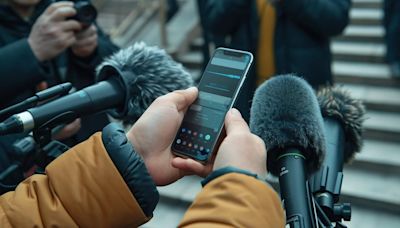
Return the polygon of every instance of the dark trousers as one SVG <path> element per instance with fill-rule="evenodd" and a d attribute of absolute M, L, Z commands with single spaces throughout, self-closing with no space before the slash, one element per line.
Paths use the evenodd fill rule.
<path fill-rule="evenodd" d="M 167 15 L 167 21 L 168 21 L 176 14 L 179 9 L 179 5 L 177 0 L 168 0 L 167 2 L 168 6 Z"/>
<path fill-rule="evenodd" d="M 387 53 L 386 57 L 388 62 L 391 63 L 396 62 L 400 62 L 400 0 L 384 0 L 384 26 L 386 31 L 386 35 L 385 40 L 387 48 Z"/>

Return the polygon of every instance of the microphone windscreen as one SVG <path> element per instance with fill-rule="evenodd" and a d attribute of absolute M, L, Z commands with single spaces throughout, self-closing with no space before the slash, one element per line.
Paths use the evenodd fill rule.
<path fill-rule="evenodd" d="M 361 151 L 362 145 L 362 132 L 363 130 L 362 125 L 364 120 L 365 108 L 361 100 L 356 99 L 352 98 L 349 92 L 342 88 L 338 87 L 327 87 L 320 90 L 317 95 L 319 103 L 323 117 L 330 117 L 335 119 L 339 121 L 343 127 L 344 133 L 345 133 L 344 160 L 346 163 L 350 161 L 354 157 L 355 153 Z"/>
<path fill-rule="evenodd" d="M 156 98 L 166 94 L 175 90 L 185 89 L 193 85 L 193 80 L 191 75 L 183 68 L 182 64 L 176 62 L 163 50 L 154 46 L 148 46 L 142 42 L 138 42 L 127 48 L 121 50 L 107 58 L 97 68 L 97 81 L 104 80 L 109 77 L 117 75 L 121 78 L 127 89 L 126 94 L 126 100 L 124 110 L 115 110 L 110 113 L 113 117 L 122 120 L 126 123 L 132 123 L 136 121 Z"/>
<path fill-rule="evenodd" d="M 306 170 L 309 174 L 315 171 L 321 166 L 325 151 L 325 142 L 322 117 L 316 96 L 312 88 L 305 80 L 293 75 L 285 75 L 275 77 L 265 82 L 256 90 L 251 109 L 250 126 L 252 132 L 263 139 L 267 148 L 267 166 L 269 171 L 276 176 L 279 174 L 279 168 L 276 161 L 286 150 L 284 149 L 295 148 L 301 151 L 306 158 Z"/>

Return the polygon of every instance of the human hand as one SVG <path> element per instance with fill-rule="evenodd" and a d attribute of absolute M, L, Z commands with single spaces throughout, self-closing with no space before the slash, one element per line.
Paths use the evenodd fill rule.
<path fill-rule="evenodd" d="M 37 20 L 33 26 L 28 38 L 28 42 L 35 56 L 40 62 L 51 59 L 57 56 L 76 42 L 75 32 L 82 30 L 82 25 L 78 22 L 74 20 L 66 20 L 66 19 L 75 15 L 76 11 L 73 6 L 73 2 L 67 1 L 52 3 Z"/>
<path fill-rule="evenodd" d="M 79 117 L 72 122 L 66 125 L 59 131 L 52 136 L 53 139 L 56 140 L 63 140 L 68 138 L 74 135 L 80 130 L 81 126 L 81 120 Z M 43 81 L 38 84 L 37 83 L 36 90 L 38 91 L 42 91 L 48 88 L 48 83 L 45 81 Z"/>
<path fill-rule="evenodd" d="M 229 166 L 231 166 L 249 171 L 256 174 L 260 177 L 264 177 L 267 173 L 266 168 L 266 152 L 265 145 L 262 139 L 251 133 L 247 124 L 242 117 L 239 111 L 235 109 L 231 109 L 227 114 L 225 120 L 225 128 L 227 136 L 222 142 L 216 155 L 212 170 L 215 170 Z M 173 160 L 173 166 L 188 172 L 198 172 L 199 168 L 199 165 L 190 160 L 179 158 Z M 211 172 L 211 169 L 206 171 Z"/>
<path fill-rule="evenodd" d="M 74 135 L 80 130 L 81 126 L 81 120 L 79 117 L 72 122 L 71 123 L 66 125 L 58 132 L 52 137 L 55 140 L 62 140 L 67 139 Z"/>
<path fill-rule="evenodd" d="M 173 141 L 180 126 L 187 108 L 194 102 L 198 94 L 197 88 L 193 87 L 186 90 L 179 90 L 157 98 L 149 107 L 140 118 L 128 132 L 127 137 L 131 142 L 136 150 L 142 157 L 150 174 L 157 185 L 167 185 L 181 178 L 189 173 L 173 167 L 171 163 L 176 156 L 172 154 L 171 147 Z M 206 167 L 200 164 L 199 165 L 205 169 Z"/>
<path fill-rule="evenodd" d="M 48 83 L 45 81 L 44 81 L 40 82 L 40 83 L 36 85 L 36 91 L 42 91 L 48 88 Z"/>
<path fill-rule="evenodd" d="M 266 152 L 265 145 L 262 139 L 251 133 L 247 124 L 237 109 L 231 109 L 227 114 L 225 120 L 225 127 L 227 136 L 222 142 L 217 154 L 214 164 L 213 170 L 215 170 L 229 166 L 231 166 L 252 172 L 261 177 L 265 176 L 267 172 L 266 169 Z"/>
<path fill-rule="evenodd" d="M 92 25 L 76 34 L 76 42 L 71 46 L 72 51 L 76 56 L 81 57 L 87 57 L 91 55 L 96 49 L 98 45 L 98 41 L 97 28 L 96 26 L 92 24 Z"/>

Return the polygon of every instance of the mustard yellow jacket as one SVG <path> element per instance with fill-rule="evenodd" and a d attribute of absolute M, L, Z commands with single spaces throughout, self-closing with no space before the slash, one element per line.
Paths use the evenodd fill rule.
<path fill-rule="evenodd" d="M 27 227 L 97 227 L 136 227 L 148 221 L 150 218 L 146 216 L 111 160 L 102 142 L 101 133 L 97 133 L 89 139 L 71 149 L 47 166 L 45 175 L 34 175 L 18 185 L 15 191 L 9 192 L 0 197 L 0 228 L 14 227 L 22 228 Z M 266 184 L 252 177 L 243 174 L 231 173 L 217 178 L 208 183 L 193 203 L 181 222 L 180 227 L 244 227 L 248 228 L 259 227 L 267 228 L 272 227 L 284 227 L 285 222 L 283 211 L 277 194 Z"/>

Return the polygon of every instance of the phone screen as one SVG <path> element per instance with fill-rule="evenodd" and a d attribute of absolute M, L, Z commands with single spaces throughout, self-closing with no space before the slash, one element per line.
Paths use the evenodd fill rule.
<path fill-rule="evenodd" d="M 172 145 L 172 150 L 178 155 L 195 159 L 204 163 L 214 151 L 224 126 L 224 121 L 226 113 L 233 105 L 252 62 L 253 57 L 251 53 L 247 52 L 223 48 L 218 48 L 211 59 L 206 68 L 198 85 L 199 95 L 197 99 L 189 108 L 184 118 L 181 126 Z"/>

